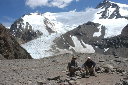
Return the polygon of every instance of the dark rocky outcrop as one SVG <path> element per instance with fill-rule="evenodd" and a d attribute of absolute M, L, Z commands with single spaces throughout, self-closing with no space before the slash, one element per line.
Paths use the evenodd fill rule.
<path fill-rule="evenodd" d="M 22 19 L 26 16 L 24 14 L 23 17 L 20 18 L 14 22 L 11 26 L 9 31 L 13 34 L 11 35 L 14 35 L 19 44 L 23 44 L 32 40 L 38 38 L 44 34 L 39 30 L 34 30 L 35 28 L 29 23 L 31 22 L 24 22 L 24 19 Z M 46 27 L 41 29 L 46 29 L 48 31 L 49 35 L 52 33 L 54 33 L 54 31 L 50 28 L 54 26 L 54 22 L 53 24 L 48 18 L 44 17 L 44 21 L 42 18 L 43 23 L 41 23 L 45 25 L 44 26 Z M 42 14 L 38 13 L 37 14 L 37 15 L 42 16 Z M 27 15 L 32 16 L 33 16 L 31 12 L 30 14 Z"/>
<path fill-rule="evenodd" d="M 49 19 L 45 17 L 44 22 L 44 23 L 46 27 L 46 29 L 49 33 L 50 34 L 56 32 L 52 30 L 48 25 L 49 23 L 52 27 L 53 26 L 53 22 L 52 24 Z"/>
<path fill-rule="evenodd" d="M 128 36 L 128 23 L 124 28 L 121 33 L 121 36 Z"/>
<path fill-rule="evenodd" d="M 53 41 L 56 43 L 56 44 L 58 48 L 63 49 L 69 49 L 70 46 L 75 47 L 74 43 L 72 39 L 73 35 L 74 36 L 80 41 L 82 46 L 85 48 L 86 48 L 84 44 L 83 45 L 82 41 L 87 44 L 90 44 L 90 46 L 92 42 L 98 42 L 96 41 L 100 42 L 102 42 L 100 41 L 104 38 L 105 32 L 105 27 L 103 26 L 101 26 L 101 30 L 102 34 L 98 37 L 94 37 L 93 35 L 94 33 L 99 31 L 98 27 L 99 27 L 100 24 L 91 22 L 90 21 L 86 23 L 77 27 L 77 28 L 66 33 L 60 37 Z"/>
<path fill-rule="evenodd" d="M 11 26 L 9 31 L 11 32 L 13 36 L 15 36 L 16 39 L 19 44 L 22 44 L 34 39 L 37 38 L 42 35 L 42 32 L 38 31 L 40 30 L 35 31 L 31 28 L 33 27 L 28 23 L 29 22 L 23 23 L 23 19 L 21 18 L 17 20 L 11 25 Z"/>
<path fill-rule="evenodd" d="M 111 1 L 104 0 L 103 2 L 99 3 L 99 4 L 96 8 L 96 9 L 101 8 L 101 9 L 105 8 L 105 10 L 100 12 L 100 13 L 97 14 L 101 14 L 101 15 L 100 19 L 104 19 L 109 18 L 107 19 L 119 18 L 123 18 L 123 15 L 122 17 L 119 11 L 120 7 L 115 3 L 109 2 Z M 111 15 L 109 15 L 108 11 L 110 11 L 109 8 L 115 8 L 115 9 Z"/>
<path fill-rule="evenodd" d="M 112 54 L 116 56 L 127 57 L 128 57 L 127 54 L 128 56 L 128 51 L 127 53 L 128 47 L 128 30 L 127 32 L 128 25 L 126 25 L 122 31 L 120 35 L 113 37 L 107 38 L 103 38 L 101 42 L 92 42 L 91 45 L 94 46 L 96 52 L 96 53 L 107 54 Z M 108 48 L 108 50 L 106 52 L 102 50 L 107 49 Z M 95 48 L 96 46 L 99 48 Z"/>
<path fill-rule="evenodd" d="M 95 32 L 99 32 L 99 29 L 98 28 L 100 24 L 91 22 L 88 22 L 84 24 L 77 27 L 77 28 L 66 33 L 54 41 L 55 42 L 57 47 L 61 49 L 65 49 L 69 50 L 70 46 L 75 47 L 74 43 L 76 43 L 72 40 L 72 36 L 75 36 L 79 41 L 84 48 L 86 48 L 86 47 L 83 43 L 83 42 L 92 46 L 95 51 L 95 53 L 98 53 L 107 55 L 111 55 L 123 57 L 128 57 L 127 54 L 128 56 L 128 50 L 127 52 L 128 48 L 128 25 L 126 26 L 125 26 L 120 35 L 112 37 L 106 38 L 104 38 L 105 34 L 105 27 L 103 26 L 101 26 L 101 35 L 99 36 L 93 36 Z M 73 52 L 75 51 L 73 50 L 72 50 Z M 82 48 L 77 48 L 80 49 Z"/>
<path fill-rule="evenodd" d="M 111 6 L 113 8 L 119 8 L 119 6 L 117 4 L 113 3 L 109 2 L 111 1 L 105 0 L 102 2 L 98 4 L 100 5 L 97 5 L 96 9 L 101 8 L 109 8 Z"/>
<path fill-rule="evenodd" d="M 102 39 L 104 35 L 104 32 L 105 28 L 103 25 L 101 28 L 103 32 L 102 33 L 100 37 L 96 38 L 93 37 L 94 32 L 98 32 L 99 31 L 97 27 L 101 24 L 90 22 L 90 21 L 86 23 L 77 27 L 77 28 L 66 33 L 59 38 L 53 41 L 57 44 L 57 45 L 59 48 L 64 49 L 69 49 L 70 46 L 75 47 L 74 43 L 72 39 L 72 36 L 75 36 L 79 39 L 77 40 L 83 40 L 84 43 L 89 43 L 97 40 L 97 41 Z M 84 45 L 83 46 L 84 48 Z"/>
<path fill-rule="evenodd" d="M 14 36 L 12 36 L 8 29 L 6 29 L 1 23 L 0 26 L 0 59 L 32 59 L 32 58 L 28 52 L 20 46 L 18 42 L 15 40 Z"/>

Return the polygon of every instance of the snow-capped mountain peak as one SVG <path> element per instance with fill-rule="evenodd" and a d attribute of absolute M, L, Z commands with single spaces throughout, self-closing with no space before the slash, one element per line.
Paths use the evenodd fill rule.
<path fill-rule="evenodd" d="M 124 17 L 128 16 L 128 14 L 127 5 L 116 4 L 116 3 L 105 0 L 97 6 L 96 9 L 86 10 L 86 12 L 67 12 L 53 13 L 47 12 L 43 14 L 37 13 L 31 13 L 27 15 L 25 15 L 15 22 L 10 29 L 15 35 L 18 34 L 17 36 L 19 40 L 20 39 L 23 38 L 23 40 L 26 39 L 26 35 L 25 37 L 20 35 L 20 37 L 19 34 L 24 32 L 26 33 L 28 33 L 29 31 L 30 35 L 34 35 L 34 37 L 27 37 L 27 39 L 31 39 L 32 40 L 24 44 L 22 44 L 22 48 L 23 47 L 31 54 L 33 58 L 39 58 L 46 57 L 52 55 L 61 50 L 62 51 L 69 52 L 68 47 L 65 48 L 67 49 L 57 47 L 56 43 L 54 42 L 53 41 L 62 35 L 78 27 L 79 28 L 80 26 L 78 25 L 82 25 L 88 22 L 89 21 L 96 23 L 99 23 L 99 26 L 96 26 L 97 29 L 93 28 L 98 31 L 93 31 L 93 33 L 92 35 L 90 34 L 91 37 L 98 37 L 102 35 L 102 38 L 106 38 L 115 36 L 120 35 L 123 28 L 128 24 L 128 20 L 124 18 Z M 71 49 L 79 49 L 76 47 L 81 47 L 85 45 L 85 47 L 83 47 L 83 50 L 81 48 L 82 52 L 85 48 L 89 49 L 89 48 L 93 49 L 89 52 L 95 52 L 93 48 L 94 47 L 88 46 L 85 42 L 85 40 L 79 40 L 79 38 L 77 36 L 73 35 L 69 35 L 70 37 L 71 38 L 66 40 L 68 40 L 72 39 L 74 44 L 84 44 L 81 46 L 73 47 L 74 45 L 70 46 Z M 88 28 L 89 30 L 89 25 L 84 25 Z M 62 45 L 66 46 L 67 43 L 66 42 Z M 27 28 L 27 32 L 22 30 L 25 29 Z M 94 26 L 91 28 L 96 27 L 91 24 L 90 26 Z M 83 34 L 79 33 L 81 34 L 77 33 L 82 36 L 84 33 Z M 104 33 L 101 32 L 105 31 L 104 32 Z M 36 33 L 36 34 L 34 33 L 35 31 Z M 77 43 L 74 42 L 77 41 Z M 30 31 L 31 28 L 31 33 Z M 73 32 L 76 33 L 78 32 Z M 125 14 L 124 12 L 125 10 Z"/>
<path fill-rule="evenodd" d="M 101 9 L 106 8 L 110 8 L 108 7 L 115 8 L 119 8 L 119 7 L 116 3 L 106 0 L 102 1 L 104 2 L 99 3 L 99 6 L 98 4 L 96 8 L 103 8 Z"/>
<path fill-rule="evenodd" d="M 98 14 L 101 14 L 101 17 L 99 18 L 107 19 L 120 18 L 124 17 L 120 14 L 120 7 L 115 3 L 110 1 L 104 0 L 103 2 L 99 4 L 96 8 L 100 8 L 104 11 L 102 11 Z"/>

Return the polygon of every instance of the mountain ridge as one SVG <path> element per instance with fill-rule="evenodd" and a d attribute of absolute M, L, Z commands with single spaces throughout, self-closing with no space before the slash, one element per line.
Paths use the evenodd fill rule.
<path fill-rule="evenodd" d="M 14 35 L 13 37 L 7 28 L 5 28 L 1 23 L 0 25 L 0 59 L 32 59 L 32 58 L 28 52 L 23 48 L 19 45 L 19 43 L 15 40 Z"/>
<path fill-rule="evenodd" d="M 26 25 L 26 23 L 27 21 L 29 25 L 32 26 L 33 32 L 37 31 L 38 29 L 40 34 L 37 33 L 38 37 L 36 37 L 36 39 L 29 40 L 29 42 L 26 42 L 23 44 L 20 45 L 25 48 L 33 57 L 34 58 L 40 58 L 45 57 L 56 54 L 58 51 L 57 49 L 62 50 L 67 52 L 67 50 L 63 48 L 58 48 L 55 42 L 52 42 L 56 39 L 62 35 L 63 35 L 69 31 L 71 31 L 80 27 L 80 25 L 88 24 L 90 25 L 88 21 L 91 23 L 93 22 L 92 26 L 89 26 L 92 28 L 94 23 L 98 23 L 101 24 L 97 27 L 96 28 L 95 33 L 94 30 L 92 35 L 90 32 L 90 36 L 95 37 L 95 39 L 98 39 L 100 35 L 101 36 L 104 38 L 108 38 L 120 35 L 123 29 L 128 23 L 127 18 L 126 20 L 124 16 L 127 16 L 128 11 L 127 8 L 128 8 L 126 5 L 116 4 L 116 3 L 104 0 L 103 4 L 104 3 L 106 7 L 98 6 L 101 8 L 85 10 L 87 11 L 85 12 L 70 12 L 52 13 L 48 12 L 43 14 L 35 13 L 31 13 L 28 15 L 24 15 L 22 18 L 24 23 L 22 27 Z M 85 40 L 81 41 L 76 42 L 78 43 L 81 42 L 81 44 L 86 44 L 88 44 L 84 42 Z M 72 38 L 73 39 L 77 40 L 76 36 Z M 125 6 L 125 9 L 121 8 L 124 6 Z M 74 44 L 72 41 L 72 46 L 74 46 Z M 86 45 L 85 47 L 87 46 L 93 47 L 89 45 Z M 69 41 L 70 41 L 70 37 L 69 40 L 67 39 L 65 40 Z M 73 50 L 69 50 L 71 51 L 69 52 L 73 52 Z M 105 30 L 102 29 L 104 26 Z M 77 34 L 79 34 L 79 35 L 83 32 Z M 108 5 L 105 4 L 109 3 L 108 4 Z M 123 12 L 125 11 L 126 13 Z M 20 28 L 15 28 L 18 29 Z M 67 48 L 69 47 L 64 47 Z M 120 7 L 121 5 L 122 7 Z M 19 22 L 18 24 L 20 24 Z M 10 29 L 12 29 L 11 27 Z M 79 38 L 78 40 L 80 40 Z M 85 45 L 81 45 L 83 46 Z M 73 49 L 73 47 L 71 48 Z M 34 50 L 35 49 L 37 50 Z"/>

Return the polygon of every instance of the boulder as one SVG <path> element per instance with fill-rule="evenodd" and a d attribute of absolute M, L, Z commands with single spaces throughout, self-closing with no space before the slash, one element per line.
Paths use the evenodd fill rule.
<path fill-rule="evenodd" d="M 0 56 L 0 60 L 7 59 L 5 58 L 4 57 L 1 53 Z"/>
<path fill-rule="evenodd" d="M 70 80 L 69 83 L 71 85 L 75 85 L 76 83 L 76 81 L 72 80 Z"/>
<path fill-rule="evenodd" d="M 128 85 L 128 78 L 124 78 L 123 81 L 123 85 Z"/>
<path fill-rule="evenodd" d="M 122 73 L 123 71 L 124 73 L 124 69 L 118 68 L 117 67 L 116 72 Z"/>
<path fill-rule="evenodd" d="M 105 69 L 103 70 L 108 73 L 108 72 L 113 71 L 114 71 L 114 67 L 113 66 L 109 64 L 106 64 L 101 67 Z"/>
<path fill-rule="evenodd" d="M 105 60 L 101 59 L 103 60 L 99 60 L 99 62 L 105 62 Z"/>

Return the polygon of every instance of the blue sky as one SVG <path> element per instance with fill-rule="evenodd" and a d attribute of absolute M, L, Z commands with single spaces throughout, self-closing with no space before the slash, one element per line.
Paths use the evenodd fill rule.
<path fill-rule="evenodd" d="M 32 12 L 32 13 L 34 12 L 38 12 L 44 14 L 42 13 L 49 12 L 55 13 L 58 12 L 68 12 L 76 9 L 77 12 L 82 11 L 86 11 L 84 10 L 88 7 L 96 8 L 97 5 L 101 2 L 103 2 L 103 0 L 1 0 L 0 3 L 0 23 L 7 27 L 14 23 L 14 21 L 18 19 L 24 15 L 24 14 L 28 14 Z M 124 4 L 128 4 L 128 0 L 108 0 L 110 1 Z"/>

